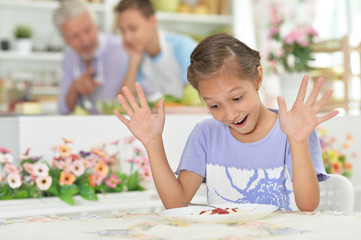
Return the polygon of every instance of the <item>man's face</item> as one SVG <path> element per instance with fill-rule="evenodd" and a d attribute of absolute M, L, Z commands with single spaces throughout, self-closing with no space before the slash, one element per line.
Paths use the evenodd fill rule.
<path fill-rule="evenodd" d="M 90 60 L 94 55 L 96 51 L 98 44 L 97 31 L 97 27 L 87 12 L 84 12 L 64 22 L 61 26 L 61 31 L 63 35 L 65 41 L 67 45 L 71 46 L 83 60 Z"/>

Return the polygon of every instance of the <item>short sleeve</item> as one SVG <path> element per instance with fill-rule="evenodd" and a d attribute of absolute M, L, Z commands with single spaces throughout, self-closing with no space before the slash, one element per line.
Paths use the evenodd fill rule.
<path fill-rule="evenodd" d="M 206 161 L 207 155 L 206 150 L 205 133 L 202 128 L 199 122 L 192 131 L 190 135 L 187 140 L 185 147 L 182 154 L 180 162 L 178 168 L 175 173 L 175 174 L 179 175 L 182 170 L 191 171 L 203 177 L 206 177 Z"/>
<path fill-rule="evenodd" d="M 187 84 L 188 83 L 187 76 L 187 71 L 188 67 L 190 64 L 190 57 L 192 52 L 198 43 L 191 38 L 191 37 L 184 35 L 179 35 L 174 44 L 174 55 L 178 62 L 181 70 L 183 84 Z"/>

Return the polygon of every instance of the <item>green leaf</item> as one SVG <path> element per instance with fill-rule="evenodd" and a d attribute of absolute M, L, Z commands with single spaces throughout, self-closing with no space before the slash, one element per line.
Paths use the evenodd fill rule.
<path fill-rule="evenodd" d="M 79 192 L 80 196 L 81 196 L 85 199 L 89 200 L 96 201 L 98 200 L 97 196 L 95 192 L 95 189 L 88 184 L 90 183 L 82 183 L 79 188 Z"/>
<path fill-rule="evenodd" d="M 60 185 L 60 195 L 66 194 L 65 193 L 70 195 L 74 195 L 78 193 L 79 193 L 79 187 L 77 185 L 73 184 L 69 185 Z"/>
<path fill-rule="evenodd" d="M 48 192 L 56 196 L 59 196 L 60 192 L 59 194 L 59 185 L 58 183 L 53 181 L 53 182 L 52 184 L 48 190 Z"/>
<path fill-rule="evenodd" d="M 10 200 L 16 198 L 10 195 L 7 195 L 2 197 L 1 196 L 0 200 Z"/>
<path fill-rule="evenodd" d="M 135 171 L 133 174 L 128 177 L 127 182 L 127 187 L 128 191 L 134 191 L 138 189 L 139 188 L 139 184 L 138 171 Z"/>
<path fill-rule="evenodd" d="M 75 201 L 72 195 L 67 192 L 62 192 L 59 196 L 60 199 L 66 203 L 73 206 L 75 205 Z"/>
<path fill-rule="evenodd" d="M 9 186 L 7 185 L 3 186 L 2 186 L 0 195 L 5 196 L 8 194 Z"/>
<path fill-rule="evenodd" d="M 15 198 L 19 199 L 28 198 L 28 192 L 25 190 L 21 190 L 17 192 L 15 196 Z"/>

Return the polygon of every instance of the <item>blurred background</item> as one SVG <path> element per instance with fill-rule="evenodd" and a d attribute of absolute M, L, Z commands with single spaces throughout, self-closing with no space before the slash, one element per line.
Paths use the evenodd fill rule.
<path fill-rule="evenodd" d="M 327 86 L 334 89 L 333 98 L 325 109 L 338 108 L 345 114 L 360 114 L 360 61 L 357 47 L 361 40 L 361 33 L 357 23 L 361 21 L 361 2 L 356 0 L 234 0 L 153 0 L 161 28 L 188 34 L 198 41 L 209 35 L 219 32 L 229 32 L 261 52 L 265 75 L 262 94 L 265 103 L 270 107 L 276 107 L 275 98 L 279 94 L 287 98 L 287 93 L 292 96 L 299 85 L 288 87 L 290 80 L 282 84 L 283 78 L 292 73 L 310 74 L 315 79 L 322 75 L 328 82 Z M 57 7 L 60 1 L 44 0 L 0 0 L 0 114 L 58 114 L 56 104 L 59 82 L 62 75 L 61 65 L 64 43 L 52 20 L 52 13 Z M 117 32 L 115 25 L 115 15 L 113 9 L 119 0 L 90 0 L 86 3 L 98 16 L 99 29 L 106 33 Z M 22 33 L 31 43 L 21 44 L 18 38 Z M 297 36 L 301 38 L 307 36 L 306 42 L 297 42 Z M 29 104 L 28 111 L 20 105 L 25 102 Z M 302 62 L 304 66 L 297 66 L 298 61 Z M 300 47 L 290 46 L 295 42 Z M 311 29 L 315 30 L 312 34 L 307 31 Z"/>

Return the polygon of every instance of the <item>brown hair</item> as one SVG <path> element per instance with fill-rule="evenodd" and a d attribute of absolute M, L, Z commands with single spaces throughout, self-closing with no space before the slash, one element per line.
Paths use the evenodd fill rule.
<path fill-rule="evenodd" d="M 150 0 L 121 0 L 117 5 L 115 8 L 115 12 L 120 13 L 124 11 L 129 9 L 134 8 L 140 11 L 144 17 L 148 18 L 149 17 L 155 14 L 155 11 L 153 6 Z"/>
<path fill-rule="evenodd" d="M 261 58 L 259 52 L 250 48 L 244 43 L 232 36 L 226 33 L 220 33 L 208 37 L 201 41 L 191 54 L 190 64 L 188 68 L 187 76 L 188 80 L 193 87 L 198 90 L 198 81 L 206 78 L 213 74 L 218 73 L 221 69 L 232 73 L 239 77 L 254 79 L 258 76 L 258 67 L 261 66 L 260 61 Z"/>

